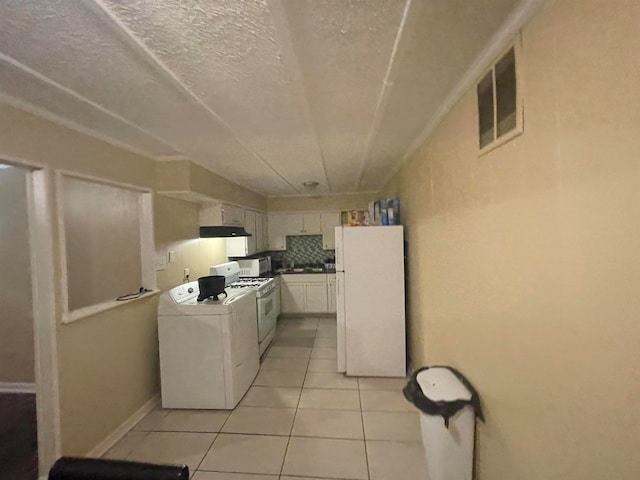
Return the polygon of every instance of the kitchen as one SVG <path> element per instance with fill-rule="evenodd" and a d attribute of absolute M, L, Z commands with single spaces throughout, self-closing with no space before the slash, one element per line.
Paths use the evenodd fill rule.
<path fill-rule="evenodd" d="M 214 173 L 170 148 L 174 143 L 195 150 L 230 152 L 229 142 L 205 148 L 202 138 L 228 138 L 211 122 L 212 115 L 174 78 L 166 81 L 182 93 L 161 92 L 171 105 L 165 110 L 153 109 L 150 84 L 162 89 L 166 83 L 150 80 L 137 85 L 114 77 L 113 71 L 138 72 L 141 67 L 129 57 L 116 59 L 124 68 L 110 68 L 109 59 L 98 47 L 89 54 L 69 37 L 80 26 L 114 24 L 102 1 L 92 4 L 97 16 L 73 21 L 52 32 L 44 20 L 39 27 L 48 40 L 33 46 L 34 34 L 17 31 L 38 16 L 26 13 L 13 23 L 9 3 L 2 7 L 2 72 L 14 76 L 1 82 L 0 142 L 2 161 L 44 173 L 45 199 L 55 200 L 57 173 L 72 172 L 103 181 L 136 186 L 153 193 L 154 256 L 167 255 L 166 269 L 157 272 L 157 290 L 166 290 L 182 283 L 188 267 L 191 280 L 208 274 L 209 267 L 227 261 L 224 240 L 198 238 L 200 204 L 213 199 L 265 214 L 358 210 L 377 198 L 400 198 L 408 248 L 408 349 L 414 364 L 454 364 L 472 379 L 486 404 L 487 423 L 479 426 L 480 475 L 497 478 L 634 478 L 639 468 L 634 449 L 639 426 L 633 409 L 603 409 L 615 399 L 627 399 L 635 407 L 639 385 L 634 367 L 637 348 L 637 252 L 638 225 L 630 220 L 638 214 L 637 61 L 637 2 L 546 1 L 522 23 L 521 76 L 525 90 L 526 124 L 520 136 L 478 157 L 477 90 L 472 84 L 448 98 L 449 82 L 434 101 L 416 78 L 428 77 L 426 70 L 406 77 L 386 68 L 395 37 L 373 21 L 364 42 L 389 42 L 375 89 L 363 83 L 346 95 L 326 78 L 363 78 L 376 60 L 358 62 L 348 55 L 334 70 L 318 71 L 332 62 L 312 62 L 319 38 L 296 43 L 307 83 L 317 97 L 310 110 L 337 104 L 354 107 L 347 115 L 315 115 L 320 139 L 334 138 L 341 150 L 323 149 L 328 173 L 344 159 L 350 171 L 339 174 L 336 186 L 359 177 L 359 158 L 372 132 L 372 172 L 389 178 L 376 187 L 364 176 L 360 193 L 303 192 L 301 184 L 316 177 L 323 164 L 308 167 L 290 159 L 299 194 L 284 191 L 267 196 L 256 193 L 268 178 L 283 187 L 276 174 L 263 174 L 260 166 L 277 141 L 261 146 L 243 171 L 244 184 L 229 181 L 240 162 L 227 161 L 225 175 Z M 57 391 L 60 427 L 58 453 L 83 455 L 100 443 L 159 392 L 157 345 L 157 295 L 71 323 L 63 323 L 59 213 L 50 205 L 41 218 L 48 219 L 52 257 L 49 267 L 56 343 Z M 415 23 L 414 11 L 432 3 L 413 1 L 385 16 L 384 24 L 396 21 L 415 33 L 411 55 L 400 38 L 394 57 L 400 70 L 417 63 L 415 55 L 432 53 Z M 96 90 L 59 76 L 70 60 L 47 63 L 47 45 L 73 45 L 73 55 L 89 71 L 100 72 L 89 80 Z M 285 111 L 247 94 L 247 100 L 230 94 L 215 113 L 234 120 L 233 109 L 249 104 L 267 112 Z M 385 150 L 390 137 L 412 152 L 398 171 L 384 164 Z M 285 125 L 272 119 L 271 124 L 289 134 L 281 149 L 301 152 L 300 116 Z M 440 108 L 440 121 L 410 129 L 403 119 Z M 111 102 L 100 94 L 125 89 L 132 99 L 144 99 L 133 114 L 124 110 L 132 101 Z M 73 18 L 72 5 L 57 5 L 44 17 L 54 21 Z M 358 17 L 319 15 L 338 30 L 326 42 L 342 38 L 340 20 Z M 102 134 L 90 128 L 106 106 L 111 104 L 120 117 L 101 117 Z M 316 23 L 301 17 L 291 30 L 297 40 Z M 114 52 L 142 46 L 126 38 Z M 473 63 L 477 51 L 467 47 L 464 68 Z M 243 127 L 236 130 L 248 146 L 264 136 L 242 136 Z M 442 19 L 430 27 L 452 30 L 452 24 Z M 286 3 L 286 17 L 302 6 Z M 497 55 L 477 61 L 486 69 Z M 168 118 L 176 120 L 169 129 L 157 123 Z M 240 123 L 249 124 L 258 117 L 247 114 Z M 295 95 L 267 95 L 279 99 L 301 98 Z M 284 49 L 281 57 L 290 62 L 292 51 Z M 156 138 L 171 144 L 157 149 Z M 466 33 L 477 33 L 470 21 Z M 220 50 L 233 50 L 222 40 Z M 166 72 L 154 63 L 150 70 Z M 340 132 L 351 132 L 344 142 Z"/>

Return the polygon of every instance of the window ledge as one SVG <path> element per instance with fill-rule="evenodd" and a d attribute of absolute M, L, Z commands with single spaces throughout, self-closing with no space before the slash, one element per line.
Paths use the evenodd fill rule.
<path fill-rule="evenodd" d="M 510 132 L 503 135 L 491 143 L 480 149 L 478 153 L 478 157 L 481 157 L 504 145 L 514 139 L 522 135 L 524 130 L 521 128 L 517 128 Z"/>
<path fill-rule="evenodd" d="M 154 289 L 149 292 L 146 292 L 139 297 L 124 301 L 111 300 L 101 303 L 77 309 L 70 312 L 64 312 L 62 316 L 62 324 L 69 324 L 94 315 L 142 300 L 159 294 L 162 291 L 158 289 Z"/>

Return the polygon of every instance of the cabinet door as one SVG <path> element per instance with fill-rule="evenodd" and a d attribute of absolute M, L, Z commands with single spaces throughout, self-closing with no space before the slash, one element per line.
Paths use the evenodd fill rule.
<path fill-rule="evenodd" d="M 268 215 L 268 228 L 269 248 L 272 250 L 286 250 L 285 231 L 285 215 L 280 214 Z"/>
<path fill-rule="evenodd" d="M 267 250 L 267 238 L 265 234 L 265 227 L 266 219 L 264 214 L 260 213 L 256 213 L 256 233 L 255 231 L 256 239 L 256 251 L 261 252 Z"/>
<path fill-rule="evenodd" d="M 336 286 L 335 281 L 331 281 L 327 284 L 328 306 L 328 313 L 336 313 L 337 309 L 336 308 Z"/>
<path fill-rule="evenodd" d="M 317 313 L 328 311 L 327 290 L 326 283 L 315 283 L 313 284 L 305 284 L 305 290 L 306 296 L 305 311 Z"/>
<path fill-rule="evenodd" d="M 308 234 L 321 234 L 321 218 L 320 213 L 309 213 L 302 215 L 303 219 L 303 233 Z"/>
<path fill-rule="evenodd" d="M 256 213 L 248 210 L 244 212 L 244 226 L 246 231 L 252 235 L 247 238 L 247 250 L 249 255 L 255 253 L 257 244 L 256 241 Z"/>
<path fill-rule="evenodd" d="M 264 251 L 268 250 L 270 249 L 269 242 L 268 223 L 268 219 L 266 214 L 261 214 L 262 220 L 263 220 L 262 227 L 263 250 Z"/>
<path fill-rule="evenodd" d="M 305 284 L 289 284 L 285 283 L 281 285 L 281 309 L 282 313 L 303 313 L 305 310 Z"/>
<path fill-rule="evenodd" d="M 210 226 L 223 225 L 223 206 L 220 204 L 206 204 L 201 207 L 199 211 L 199 222 L 201 226 Z"/>
<path fill-rule="evenodd" d="M 251 237 L 237 237 L 233 238 L 226 238 L 226 255 L 229 257 L 244 257 L 250 254 L 248 248 L 248 243 L 247 239 Z"/>
<path fill-rule="evenodd" d="M 264 250 L 264 242 L 262 236 L 262 219 L 260 213 L 255 213 L 256 218 L 255 219 L 255 235 L 254 233 L 256 244 L 256 252 L 260 252 Z"/>
<path fill-rule="evenodd" d="M 242 208 L 227 204 L 224 204 L 222 208 L 222 217 L 224 225 L 243 226 L 244 224 L 244 211 Z"/>
<path fill-rule="evenodd" d="M 335 227 L 340 225 L 340 212 L 322 212 L 321 215 L 322 230 L 323 240 L 323 249 L 327 250 L 331 250 L 335 249 Z"/>
<path fill-rule="evenodd" d="M 296 235 L 303 234 L 304 230 L 303 215 L 301 214 L 285 214 L 285 230 L 286 234 L 291 235 Z"/>

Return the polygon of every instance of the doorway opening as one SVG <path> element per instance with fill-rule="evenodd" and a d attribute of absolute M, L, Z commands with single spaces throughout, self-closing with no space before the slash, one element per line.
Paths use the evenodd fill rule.
<path fill-rule="evenodd" d="M 46 475 L 48 469 L 59 455 L 59 417 L 55 347 L 55 317 L 53 286 L 53 255 L 48 174 L 44 169 L 18 163 L 10 163 L 0 159 L 0 244 L 2 251 L 0 257 L 0 288 L 3 293 L 3 307 L 0 313 L 0 463 L 4 475 L 15 479 L 35 480 Z"/>

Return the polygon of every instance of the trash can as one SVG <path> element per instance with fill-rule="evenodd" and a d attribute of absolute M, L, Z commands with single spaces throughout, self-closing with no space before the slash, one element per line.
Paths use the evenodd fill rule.
<path fill-rule="evenodd" d="M 48 480 L 189 480 L 189 468 L 185 465 L 166 465 L 97 458 L 63 457 L 56 461 L 50 470 Z"/>
<path fill-rule="evenodd" d="M 427 466 L 426 480 L 469 480 L 473 479 L 475 427 L 475 416 L 484 421 L 478 395 L 475 389 L 465 377 L 454 368 L 446 366 L 434 366 L 420 368 L 412 376 L 403 390 L 404 396 L 421 411 L 420 421 Z"/>

